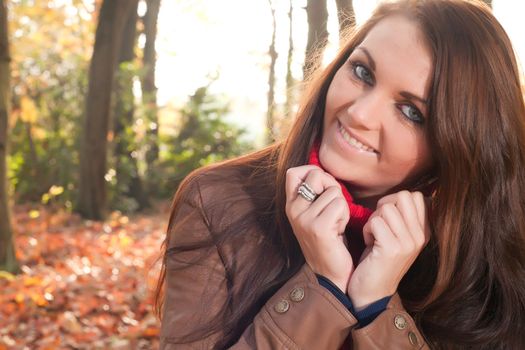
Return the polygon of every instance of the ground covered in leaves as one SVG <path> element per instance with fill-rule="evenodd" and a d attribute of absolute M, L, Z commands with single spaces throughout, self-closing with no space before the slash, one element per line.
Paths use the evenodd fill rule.
<path fill-rule="evenodd" d="M 167 220 L 168 204 L 162 204 L 148 214 L 127 217 L 119 213 L 114 213 L 104 222 L 83 221 L 76 216 L 63 211 L 29 207 L 15 207 L 13 224 L 16 235 L 15 243 L 22 272 L 15 276 L 0 270 L 0 350 L 9 349 L 154 349 L 158 347 L 159 322 L 153 314 L 152 297 L 158 273 L 158 258 Z"/>

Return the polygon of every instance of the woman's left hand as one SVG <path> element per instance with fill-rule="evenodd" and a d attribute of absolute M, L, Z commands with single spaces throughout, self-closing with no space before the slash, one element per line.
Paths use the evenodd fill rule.
<path fill-rule="evenodd" d="M 349 280 L 347 292 L 355 308 L 359 311 L 375 301 L 395 293 L 402 278 L 413 263 L 430 238 L 430 226 L 428 222 L 424 196 L 419 192 L 403 191 L 383 197 L 379 200 L 375 211 L 363 228 L 363 234 L 366 247 L 360 262 Z"/>

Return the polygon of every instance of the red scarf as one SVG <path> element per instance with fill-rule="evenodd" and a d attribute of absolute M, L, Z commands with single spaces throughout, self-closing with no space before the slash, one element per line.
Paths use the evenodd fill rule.
<path fill-rule="evenodd" d="M 352 196 L 349 191 L 346 184 L 341 180 L 337 179 L 339 183 L 350 210 L 350 219 L 345 232 L 348 242 L 348 248 L 353 258 L 354 266 L 356 266 L 365 247 L 362 235 L 362 230 L 373 211 L 361 205 L 356 204 L 353 200 Z M 321 164 L 319 158 L 319 154 L 320 142 L 315 142 L 310 153 L 308 164 L 317 166 L 326 171 Z"/>

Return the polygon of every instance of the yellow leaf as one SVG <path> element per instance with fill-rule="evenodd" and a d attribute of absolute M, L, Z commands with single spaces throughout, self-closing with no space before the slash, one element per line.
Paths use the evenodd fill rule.
<path fill-rule="evenodd" d="M 21 120 L 28 123 L 32 123 L 36 122 L 37 116 L 37 109 L 35 104 L 33 100 L 27 96 L 23 96 L 20 101 L 21 111 L 20 116 Z"/>
<path fill-rule="evenodd" d="M 2 278 L 6 279 L 11 282 L 12 281 L 15 279 L 15 276 L 12 274 L 6 271 L 0 271 L 0 278 Z"/>
<path fill-rule="evenodd" d="M 24 285 L 27 287 L 32 286 L 39 285 L 42 283 L 42 279 L 39 277 L 28 277 L 24 279 Z"/>
<path fill-rule="evenodd" d="M 15 301 L 19 304 L 23 303 L 25 299 L 25 296 L 21 293 L 17 293 L 15 297 Z"/>
<path fill-rule="evenodd" d="M 29 217 L 33 219 L 35 219 L 39 217 L 40 216 L 40 212 L 37 210 L 31 210 L 29 213 Z"/>
<path fill-rule="evenodd" d="M 132 244 L 133 244 L 133 239 L 127 236 L 122 236 L 120 240 L 120 243 L 122 247 L 126 247 Z"/>
<path fill-rule="evenodd" d="M 42 197 L 41 201 L 43 204 L 47 204 L 49 201 L 50 197 L 49 193 L 46 193 L 42 195 Z"/>
<path fill-rule="evenodd" d="M 61 186 L 57 186 L 53 185 L 50 189 L 49 192 L 52 196 L 56 196 L 62 194 L 64 192 L 64 188 Z"/>
<path fill-rule="evenodd" d="M 41 307 L 44 306 L 48 305 L 48 301 L 40 294 L 36 293 L 32 293 L 31 296 L 31 298 L 35 304 Z"/>
<path fill-rule="evenodd" d="M 45 129 L 37 126 L 38 125 L 33 125 L 32 128 L 32 134 L 34 139 L 38 140 L 42 140 L 46 138 L 47 133 Z"/>

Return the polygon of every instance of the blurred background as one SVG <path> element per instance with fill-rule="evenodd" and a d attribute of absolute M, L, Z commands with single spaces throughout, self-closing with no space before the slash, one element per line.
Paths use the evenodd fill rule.
<path fill-rule="evenodd" d="M 0 0 L 0 349 L 149 349 L 158 347 L 159 322 L 153 313 L 152 298 L 158 271 L 158 259 L 169 212 L 169 201 L 181 180 L 194 168 L 253 151 L 284 137 L 294 115 L 303 80 L 312 69 L 329 61 L 339 48 L 340 33 L 366 20 L 378 2 L 371 0 Z M 525 58 L 523 14 L 525 6 L 522 1 L 495 0 L 487 2 L 510 36 L 521 63 Z"/>

